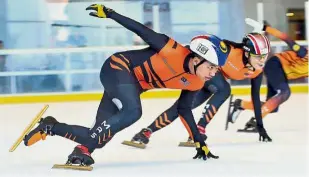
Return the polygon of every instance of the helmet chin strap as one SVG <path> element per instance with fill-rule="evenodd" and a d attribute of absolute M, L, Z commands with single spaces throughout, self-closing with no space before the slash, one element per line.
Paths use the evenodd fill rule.
<path fill-rule="evenodd" d="M 207 61 L 204 59 L 202 60 L 198 63 L 199 64 L 194 65 L 194 74 L 196 74 L 196 71 L 199 66 L 205 62 Z"/>

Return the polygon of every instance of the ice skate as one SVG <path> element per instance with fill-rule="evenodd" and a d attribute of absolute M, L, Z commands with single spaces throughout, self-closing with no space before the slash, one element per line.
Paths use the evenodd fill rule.
<path fill-rule="evenodd" d="M 241 101 L 243 100 L 239 99 L 236 99 L 233 103 L 233 109 L 231 113 L 228 118 L 228 121 L 232 123 L 235 123 L 240 114 L 244 109 L 241 106 Z"/>
<path fill-rule="evenodd" d="M 239 115 L 239 114 L 245 109 L 241 108 L 241 101 L 243 100 L 239 99 L 234 100 L 236 101 L 232 101 L 233 99 L 233 95 L 231 95 L 229 103 L 228 113 L 227 117 L 225 130 L 229 129 L 228 128 L 228 124 L 231 123 L 235 123 Z M 231 110 L 232 107 L 232 112 Z"/>
<path fill-rule="evenodd" d="M 145 128 L 143 129 L 133 137 L 131 141 L 123 141 L 122 144 L 138 148 L 144 149 L 146 148 L 146 144 L 150 143 L 149 142 L 149 139 L 152 133 L 151 129 Z"/>
<path fill-rule="evenodd" d="M 190 137 L 189 137 L 186 142 L 180 142 L 178 146 L 183 147 L 195 147 L 195 144 L 192 138 Z M 201 138 L 202 136 L 203 141 L 206 141 L 207 139 L 207 137 L 205 133 L 206 133 L 205 130 L 205 128 L 199 125 L 196 127 L 198 127 L 200 134 Z"/>
<path fill-rule="evenodd" d="M 79 170 L 83 170 L 90 171 L 94 168 L 90 165 L 94 164 L 94 161 L 89 151 L 88 152 L 88 148 L 82 145 L 79 145 L 75 147 L 73 151 L 68 157 L 66 164 L 56 164 L 52 167 L 55 168 L 57 168 Z"/>
<path fill-rule="evenodd" d="M 255 119 L 253 116 L 246 124 L 244 129 L 238 129 L 238 132 L 243 132 L 252 133 L 256 133 L 258 132 L 257 128 L 257 124 Z"/>
<path fill-rule="evenodd" d="M 41 119 L 41 118 L 46 111 L 48 109 L 49 105 L 45 105 L 40 111 L 33 119 L 28 126 L 27 126 L 19 137 L 16 141 L 12 146 L 9 151 L 10 152 L 12 152 L 16 150 L 16 149 L 24 139 L 25 138 L 25 134 L 26 136 L 32 129 Z"/>
<path fill-rule="evenodd" d="M 41 140 L 45 140 L 48 135 L 53 136 L 52 129 L 55 124 L 59 122 L 54 118 L 55 117 L 49 116 L 45 118 L 43 118 L 39 121 L 39 125 L 34 129 L 27 134 L 24 138 L 24 143 L 26 146 L 30 146 L 36 143 Z"/>

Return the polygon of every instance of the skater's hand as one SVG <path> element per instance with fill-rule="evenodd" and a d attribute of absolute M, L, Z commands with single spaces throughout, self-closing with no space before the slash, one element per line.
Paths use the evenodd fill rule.
<path fill-rule="evenodd" d="M 247 24 L 253 27 L 254 28 L 252 32 L 255 32 L 260 33 L 264 32 L 265 28 L 264 30 L 265 27 L 264 24 L 261 23 L 257 21 L 250 18 L 246 18 L 245 20 L 246 24 Z"/>
<path fill-rule="evenodd" d="M 100 18 L 109 18 L 110 13 L 114 11 L 114 10 L 108 8 L 103 5 L 99 4 L 93 4 L 89 6 L 85 9 L 88 10 L 93 10 L 96 12 L 90 12 L 89 15 L 92 16 Z"/>
<path fill-rule="evenodd" d="M 259 141 L 268 142 L 272 142 L 272 140 L 269 136 L 264 128 L 265 127 L 262 127 L 258 126 L 259 136 Z"/>
<path fill-rule="evenodd" d="M 206 160 L 207 158 L 211 158 L 218 159 L 219 157 L 220 156 L 216 156 L 211 153 L 207 146 L 204 142 L 202 143 L 197 142 L 195 143 L 196 145 L 197 154 L 192 158 L 195 159 L 199 159 L 203 158 L 201 159 Z"/>

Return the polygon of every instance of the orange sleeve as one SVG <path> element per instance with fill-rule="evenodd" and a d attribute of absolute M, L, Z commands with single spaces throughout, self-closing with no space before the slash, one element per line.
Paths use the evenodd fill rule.
<path fill-rule="evenodd" d="M 289 38 L 287 35 L 287 34 L 284 33 L 275 28 L 268 26 L 267 25 L 265 31 L 273 36 L 274 36 L 282 40 L 285 40 Z"/>
<path fill-rule="evenodd" d="M 265 31 L 270 34 L 282 40 L 287 43 L 290 48 L 291 49 L 295 52 L 296 52 L 299 57 L 303 58 L 307 53 L 307 49 L 303 47 L 298 44 L 285 33 L 282 32 L 272 27 L 268 26 L 266 26 Z"/>

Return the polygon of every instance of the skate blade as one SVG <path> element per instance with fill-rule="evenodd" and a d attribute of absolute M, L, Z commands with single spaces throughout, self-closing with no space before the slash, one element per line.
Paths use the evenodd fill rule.
<path fill-rule="evenodd" d="M 258 131 L 254 130 L 238 129 L 237 132 L 246 133 L 258 133 Z"/>
<path fill-rule="evenodd" d="M 147 148 L 146 147 L 146 145 L 142 143 L 138 143 L 131 141 L 123 141 L 122 144 L 125 145 L 138 148 L 143 149 Z"/>
<path fill-rule="evenodd" d="M 46 111 L 48 109 L 49 105 L 45 105 L 41 110 L 31 122 L 25 129 L 22 133 L 20 137 L 17 140 L 12 146 L 9 151 L 9 152 L 13 152 L 19 145 L 23 140 L 25 136 L 26 135 L 30 132 L 35 125 L 41 120 L 41 118 Z"/>
<path fill-rule="evenodd" d="M 91 166 L 84 166 L 78 165 L 62 164 L 56 164 L 51 168 L 56 169 L 69 169 L 73 170 L 88 171 L 92 171 L 93 169 L 93 167 Z"/>
<path fill-rule="evenodd" d="M 195 144 L 196 143 L 190 142 L 180 142 L 178 146 L 181 147 L 196 147 Z"/>
<path fill-rule="evenodd" d="M 226 120 L 225 129 L 226 130 L 228 130 L 229 124 L 230 122 L 231 124 L 230 117 L 230 111 L 232 104 L 233 98 L 233 94 L 231 94 L 230 97 L 228 111 Z"/>

